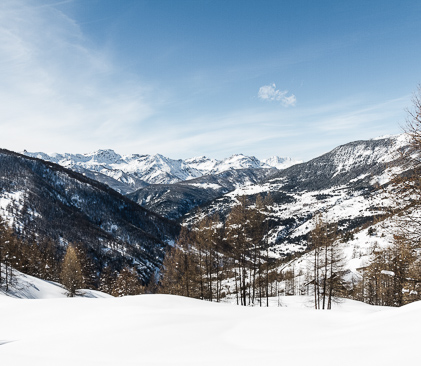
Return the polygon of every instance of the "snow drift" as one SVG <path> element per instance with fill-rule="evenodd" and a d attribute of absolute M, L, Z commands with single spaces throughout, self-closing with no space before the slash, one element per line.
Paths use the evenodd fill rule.
<path fill-rule="evenodd" d="M 81 298 L 30 300 L 16 299 L 0 296 L 1 321 L 0 334 L 0 357 L 2 365 L 213 365 L 293 364 L 298 365 L 374 365 L 417 364 L 417 353 L 421 320 L 421 303 L 414 303 L 401 308 L 380 308 L 348 300 L 329 311 L 318 311 L 306 307 L 302 297 L 284 297 L 283 307 L 247 308 L 226 304 L 220 304 L 167 295 L 141 295 L 132 297 L 92 299 Z"/>

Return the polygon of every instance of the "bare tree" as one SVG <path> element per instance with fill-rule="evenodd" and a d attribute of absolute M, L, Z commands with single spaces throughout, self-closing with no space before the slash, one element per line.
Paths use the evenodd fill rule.
<path fill-rule="evenodd" d="M 343 295 L 343 286 L 342 274 L 344 270 L 344 259 L 338 238 L 336 225 L 328 224 L 325 222 L 320 214 L 315 217 L 315 227 L 310 234 L 309 239 L 313 253 L 312 263 L 311 264 L 313 271 L 311 283 L 313 284 L 314 305 L 315 309 L 331 309 L 332 303 L 338 296 Z"/>
<path fill-rule="evenodd" d="M 390 196 L 394 201 L 394 215 L 396 223 L 398 227 L 398 235 L 403 239 L 407 240 L 415 245 L 421 241 L 421 84 L 413 97 L 413 108 L 408 111 L 408 117 L 404 130 L 408 138 L 408 145 L 400 150 L 400 165 L 404 173 L 397 174 L 393 177 L 391 189 L 389 187 Z"/>

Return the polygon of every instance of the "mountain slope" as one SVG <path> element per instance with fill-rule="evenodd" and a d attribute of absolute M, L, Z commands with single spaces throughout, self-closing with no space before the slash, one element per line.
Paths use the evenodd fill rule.
<path fill-rule="evenodd" d="M 171 184 L 152 185 L 148 186 L 126 196 L 139 204 L 166 217 L 173 219 L 179 219 L 185 214 L 194 208 L 209 202 L 237 188 L 255 184 L 272 175 L 275 174 L 275 169 L 250 168 L 248 169 L 238 169 L 225 171 L 218 174 L 206 175 L 199 178 Z"/>
<path fill-rule="evenodd" d="M 201 214 L 211 215 L 216 212 L 222 216 L 226 215 L 237 202 L 236 197 L 246 195 L 252 203 L 258 194 L 265 196 L 270 193 L 273 199 L 273 204 L 266 212 L 270 225 L 270 238 L 273 256 L 283 256 L 307 250 L 307 235 L 314 226 L 313 217 L 321 211 L 329 222 L 338 222 L 340 230 L 346 232 L 367 223 L 385 213 L 390 204 L 382 190 L 375 191 L 376 186 L 387 183 L 392 173 L 400 172 L 397 152 L 406 145 L 406 136 L 400 136 L 353 142 L 338 147 L 330 152 L 308 162 L 296 165 L 279 172 L 260 183 L 238 188 L 216 199 L 202 208 Z M 199 218 L 193 210 L 184 217 L 186 223 L 190 224 Z"/>
<path fill-rule="evenodd" d="M 162 262 L 167 243 L 175 239 L 179 229 L 175 223 L 145 209 L 103 184 L 53 163 L 49 163 L 39 159 L 31 158 L 5 150 L 0 150 L 0 214 L 21 236 L 41 238 L 48 237 L 53 239 L 57 245 L 65 246 L 67 242 L 82 242 L 90 251 L 99 266 L 104 266 L 111 261 L 118 267 L 125 265 L 136 266 L 146 281 L 151 274 Z"/>
<path fill-rule="evenodd" d="M 400 136 L 380 139 L 375 139 L 364 141 L 356 141 L 338 147 L 327 153 L 308 162 L 296 165 L 275 174 L 272 181 L 278 180 L 283 183 L 283 189 L 298 190 L 318 190 L 344 185 L 355 188 L 359 185 L 371 185 L 372 178 L 376 176 L 381 176 L 387 167 L 387 165 L 397 159 L 397 150 L 406 144 L 404 134 Z"/>

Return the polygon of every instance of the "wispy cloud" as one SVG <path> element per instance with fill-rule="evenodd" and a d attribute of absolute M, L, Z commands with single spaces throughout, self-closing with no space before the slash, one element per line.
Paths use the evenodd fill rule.
<path fill-rule="evenodd" d="M 288 90 L 282 91 L 276 88 L 275 82 L 270 85 L 265 85 L 259 88 L 258 94 L 258 98 L 262 100 L 269 101 L 275 101 L 280 102 L 283 106 L 287 107 L 296 105 L 296 98 L 294 94 L 288 95 Z"/>
<path fill-rule="evenodd" d="M 317 111 L 314 111 L 315 120 L 313 125 L 318 129 L 327 132 L 337 132 L 349 130 L 368 129 L 375 126 L 382 126 L 385 121 L 395 118 L 396 125 L 398 125 L 399 120 L 404 113 L 404 109 L 409 100 L 409 95 L 404 97 L 398 98 L 384 102 L 369 105 L 358 103 L 355 101 L 346 107 L 346 103 L 338 103 L 338 105 L 332 104 L 332 108 L 328 113 L 322 110 L 324 114 L 318 115 Z"/>
<path fill-rule="evenodd" d="M 70 152 L 86 152 L 101 148 L 112 148 L 121 153 L 160 153 L 176 158 L 207 154 L 219 158 L 239 152 L 263 158 L 274 155 L 291 155 L 297 158 L 307 159 L 332 148 L 337 144 L 394 132 L 393 127 L 403 120 L 405 103 L 409 103 L 410 97 L 378 104 L 379 98 L 352 97 L 348 100 L 329 100 L 329 103 L 311 106 L 303 99 L 296 108 L 277 108 L 276 102 L 287 107 L 296 105 L 297 101 L 294 95 L 271 84 L 262 86 L 258 93 L 259 100 L 273 103 L 271 107 L 256 102 L 248 108 L 231 106 L 226 109 L 201 108 L 202 99 L 198 98 L 199 104 L 187 103 L 183 88 L 170 89 L 162 78 L 159 88 L 143 83 L 139 76 L 128 75 L 115 64 L 111 50 L 99 48 L 88 40 L 76 22 L 51 5 L 33 6 L 35 2 L 22 0 L 1 0 L 0 8 L 0 147 L 15 150 Z M 175 96 L 170 91 L 176 89 Z"/>
<path fill-rule="evenodd" d="M 120 139 L 128 138 L 133 135 L 133 131 L 155 113 L 154 102 L 147 98 L 147 91 L 152 92 L 136 80 L 132 80 L 129 75 L 119 72 L 106 51 L 94 47 L 85 37 L 77 24 L 53 5 L 34 6 L 34 2 L 19 0 L 1 0 L 0 7 L 0 126 L 2 131 L 0 138 L 0 146 L 13 149 L 74 150 L 89 144 L 93 148 Z"/>
<path fill-rule="evenodd" d="M 369 104 L 365 96 L 357 96 L 311 107 L 280 109 L 252 108 L 239 110 L 226 114 L 210 114 L 186 120 L 184 125 L 168 126 L 159 134 L 151 134 L 147 136 L 140 136 L 134 146 L 143 146 L 150 153 L 159 152 L 175 158 L 184 158 L 197 155 L 210 154 L 211 157 L 222 158 L 235 153 L 242 153 L 264 158 L 274 155 L 287 155 L 300 159 L 308 160 L 328 151 L 341 144 L 356 140 L 368 139 L 388 133 L 399 133 L 398 121 L 405 117 L 404 107 L 410 100 L 410 95 L 381 103 Z"/>

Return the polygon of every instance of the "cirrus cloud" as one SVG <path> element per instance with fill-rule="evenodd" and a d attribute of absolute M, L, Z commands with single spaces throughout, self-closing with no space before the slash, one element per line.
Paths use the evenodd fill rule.
<path fill-rule="evenodd" d="M 275 82 L 270 85 L 265 85 L 259 88 L 258 97 L 259 99 L 269 101 L 275 101 L 280 102 L 283 106 L 287 107 L 291 106 L 295 106 L 296 102 L 296 98 L 294 94 L 288 95 L 288 90 L 282 91 L 276 88 Z"/>

